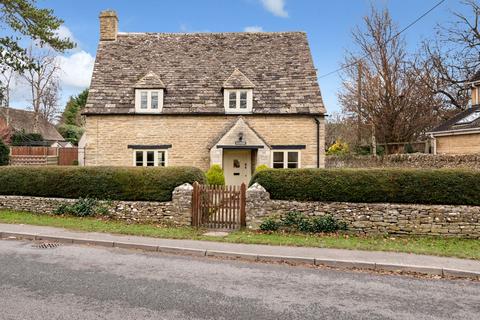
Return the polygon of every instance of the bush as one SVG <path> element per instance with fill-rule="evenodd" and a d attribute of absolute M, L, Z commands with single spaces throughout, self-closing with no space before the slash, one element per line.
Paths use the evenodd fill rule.
<path fill-rule="evenodd" d="M 14 146 L 20 146 L 39 145 L 45 145 L 44 140 L 41 134 L 35 133 L 25 133 L 25 131 L 18 131 L 13 134 L 11 138 L 11 145 Z"/>
<path fill-rule="evenodd" d="M 277 231 L 279 227 L 279 222 L 277 221 L 273 218 L 267 217 L 267 218 L 263 220 L 259 227 L 261 231 Z"/>
<path fill-rule="evenodd" d="M 280 230 L 288 232 L 320 233 L 329 233 L 347 229 L 347 226 L 345 222 L 339 221 L 334 218 L 330 215 L 311 217 L 309 217 L 302 213 L 293 211 L 294 212 L 289 212 L 279 220 L 271 217 L 265 219 L 260 226 L 260 230 L 265 231 L 275 231 Z"/>
<path fill-rule="evenodd" d="M 411 154 L 411 153 L 415 153 L 415 151 L 413 147 L 410 143 L 407 143 L 404 147 L 404 153 Z"/>
<path fill-rule="evenodd" d="M 58 207 L 54 212 L 54 214 L 60 214 L 58 215 L 67 214 L 74 216 L 81 217 L 93 216 L 98 213 L 103 212 L 103 208 L 99 205 L 97 200 L 92 198 L 80 198 L 72 204 L 63 204 Z M 99 209 L 97 212 L 97 208 Z"/>
<path fill-rule="evenodd" d="M 480 205 L 480 172 L 460 169 L 286 169 L 284 170 L 271 170 L 259 172 L 252 178 L 251 184 L 258 182 L 270 193 L 272 199 L 307 201 L 362 202 L 373 203 L 377 202 L 427 204 L 464 205 Z"/>
<path fill-rule="evenodd" d="M 263 164 L 258 166 L 257 166 L 255 170 L 255 173 L 258 172 L 270 169 L 267 165 Z"/>
<path fill-rule="evenodd" d="M 131 167 L 60 167 L 0 167 L 0 195 L 15 195 L 68 198 L 77 198 L 86 197 L 100 199 L 142 201 L 169 201 L 174 188 L 184 183 L 192 183 L 196 181 L 205 184 L 205 176 L 201 170 L 191 167 L 163 167 L 153 168 Z"/>
<path fill-rule="evenodd" d="M 4 143 L 2 139 L 0 139 L 0 166 L 5 166 L 9 164 L 9 149 Z"/>
<path fill-rule="evenodd" d="M 329 147 L 326 153 L 328 155 L 338 155 L 340 156 L 349 154 L 350 151 L 349 148 L 348 144 L 339 140 L 337 140 L 334 144 Z"/>
<path fill-rule="evenodd" d="M 224 173 L 220 165 L 212 165 L 206 174 L 207 182 L 210 185 L 225 185 L 225 180 Z"/>

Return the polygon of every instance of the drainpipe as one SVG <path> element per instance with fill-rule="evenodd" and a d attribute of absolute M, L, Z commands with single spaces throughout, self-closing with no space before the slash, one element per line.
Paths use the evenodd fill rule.
<path fill-rule="evenodd" d="M 320 148 L 319 150 L 320 144 L 320 119 L 317 117 L 315 117 L 316 127 L 316 138 L 317 156 L 317 168 L 320 168 Z"/>

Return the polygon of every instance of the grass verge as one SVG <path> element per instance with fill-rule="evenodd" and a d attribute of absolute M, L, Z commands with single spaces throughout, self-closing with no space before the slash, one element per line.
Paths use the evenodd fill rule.
<path fill-rule="evenodd" d="M 84 218 L 41 215 L 24 212 L 8 211 L 2 210 L 0 214 L 0 223 L 23 224 L 58 227 L 79 231 L 112 233 L 163 238 L 204 240 L 237 243 L 276 245 L 290 246 L 317 247 L 377 251 L 389 251 L 475 259 L 480 260 L 480 239 L 467 239 L 432 237 L 406 237 L 384 236 L 356 236 L 344 234 L 315 235 L 303 234 L 262 233 L 251 231 L 236 231 L 223 238 L 203 236 L 204 230 L 199 230 L 187 227 L 164 227 L 151 224 L 128 224 L 118 221 L 108 221 L 92 218 Z"/>

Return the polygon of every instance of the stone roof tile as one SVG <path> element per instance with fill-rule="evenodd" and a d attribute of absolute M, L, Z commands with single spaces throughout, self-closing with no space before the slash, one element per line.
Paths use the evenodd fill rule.
<path fill-rule="evenodd" d="M 163 113 L 213 113 L 224 114 L 222 85 L 232 74 L 232 70 L 238 69 L 255 86 L 253 90 L 253 114 L 270 114 L 297 113 L 323 114 L 325 111 L 306 35 L 302 32 L 261 33 L 204 33 L 182 34 L 147 33 L 119 33 L 116 41 L 100 41 L 98 49 L 85 113 L 123 113 L 127 114 L 134 110 L 135 86 L 140 79 L 150 72 L 154 73 L 167 89 L 164 99 Z"/>

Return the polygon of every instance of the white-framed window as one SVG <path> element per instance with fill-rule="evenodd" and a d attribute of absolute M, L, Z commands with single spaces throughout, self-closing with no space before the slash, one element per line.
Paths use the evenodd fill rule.
<path fill-rule="evenodd" d="M 272 151 L 272 168 L 300 168 L 300 152 L 297 150 L 274 150 L 276 151 Z"/>
<path fill-rule="evenodd" d="M 224 89 L 224 104 L 226 113 L 251 113 L 253 105 L 253 89 Z"/>
<path fill-rule="evenodd" d="M 136 112 L 153 113 L 161 112 L 163 107 L 163 89 L 154 89 L 156 90 L 148 89 L 135 89 L 135 108 Z"/>
<path fill-rule="evenodd" d="M 133 158 L 134 166 L 160 166 L 164 167 L 167 166 L 167 150 L 160 150 L 133 150 Z"/>

